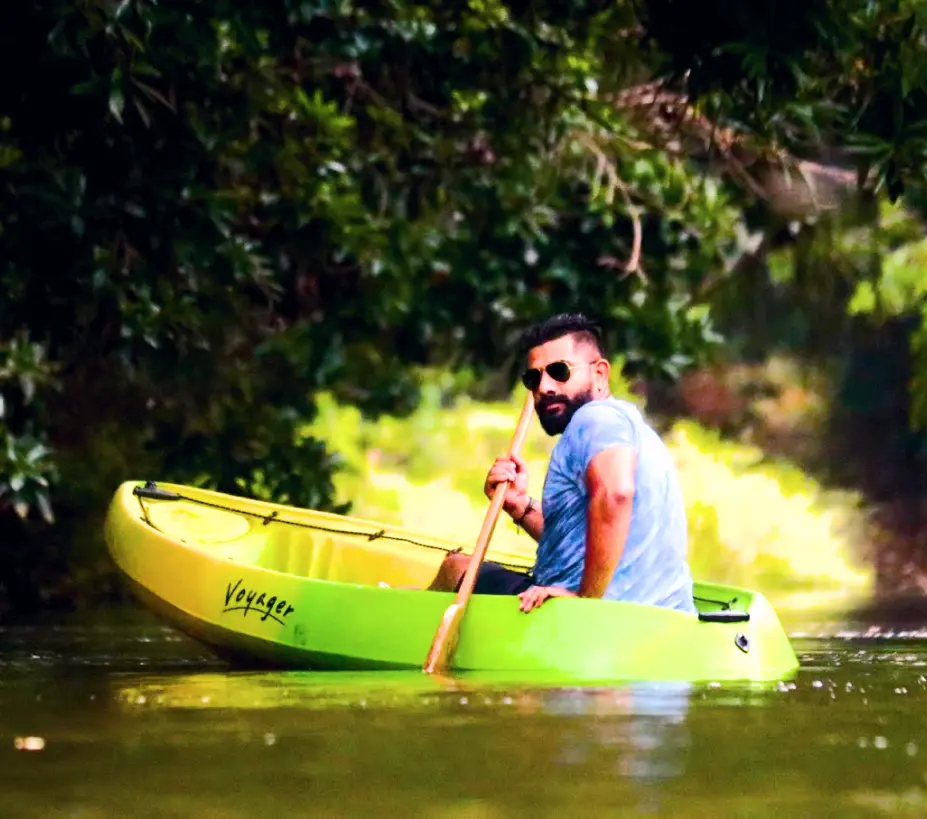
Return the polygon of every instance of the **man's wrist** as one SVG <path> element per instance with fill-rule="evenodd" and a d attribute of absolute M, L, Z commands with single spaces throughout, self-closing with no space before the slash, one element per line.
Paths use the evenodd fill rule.
<path fill-rule="evenodd" d="M 535 501 L 529 496 L 520 513 L 513 515 L 513 520 L 517 525 L 522 526 L 529 515 L 536 506 Z"/>
<path fill-rule="evenodd" d="M 523 512 L 529 499 L 527 495 L 510 503 L 508 502 L 504 503 L 503 510 L 513 519 L 518 519 Z"/>

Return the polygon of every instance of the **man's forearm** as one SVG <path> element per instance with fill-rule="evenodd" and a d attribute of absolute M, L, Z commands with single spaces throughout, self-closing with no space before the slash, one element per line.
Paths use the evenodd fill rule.
<path fill-rule="evenodd" d="M 619 563 L 624 549 L 630 525 L 633 502 L 633 495 L 608 493 L 603 491 L 590 496 L 588 509 L 586 547 L 584 571 L 579 591 L 581 597 L 600 598 L 604 595 Z"/>

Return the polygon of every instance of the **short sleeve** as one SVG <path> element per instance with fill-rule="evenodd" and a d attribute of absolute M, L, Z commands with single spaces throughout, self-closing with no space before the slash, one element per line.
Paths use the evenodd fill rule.
<path fill-rule="evenodd" d="M 614 446 L 628 446 L 636 449 L 637 436 L 635 426 L 631 418 L 619 407 L 611 403 L 595 401 L 582 406 L 576 413 L 569 426 L 571 460 L 580 478 L 584 475 L 590 462 L 599 452 Z"/>

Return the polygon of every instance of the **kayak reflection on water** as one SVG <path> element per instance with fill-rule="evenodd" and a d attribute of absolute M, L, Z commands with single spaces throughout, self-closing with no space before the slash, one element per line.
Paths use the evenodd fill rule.
<path fill-rule="evenodd" d="M 577 686 L 536 679 L 506 677 L 495 674 L 472 673 L 456 677 L 436 677 L 414 672 L 291 672 L 166 674 L 114 680 L 114 698 L 131 711 L 168 709 L 233 711 L 248 710 L 363 711 L 369 715 L 403 712 L 415 723 L 430 715 L 438 719 L 450 711 L 465 722 L 480 723 L 488 716 L 502 729 L 503 741 L 521 742 L 520 738 L 542 729 L 551 764 L 575 769 L 581 777 L 586 770 L 612 770 L 617 777 L 608 787 L 621 788 L 622 782 L 644 787 L 638 795 L 640 810 L 655 810 L 661 784 L 683 775 L 691 737 L 687 723 L 692 693 L 698 687 L 686 682 L 641 682 L 594 686 Z"/>
<path fill-rule="evenodd" d="M 524 692 L 519 699 L 519 707 L 528 711 L 532 706 L 545 715 L 573 718 L 565 721 L 556 758 L 557 763 L 582 769 L 597 757 L 601 767 L 603 755 L 613 757 L 614 770 L 618 777 L 646 787 L 640 794 L 640 811 L 655 811 L 660 793 L 659 784 L 684 774 L 690 738 L 687 722 L 693 685 L 689 683 L 642 682 L 611 687 L 543 689 Z"/>

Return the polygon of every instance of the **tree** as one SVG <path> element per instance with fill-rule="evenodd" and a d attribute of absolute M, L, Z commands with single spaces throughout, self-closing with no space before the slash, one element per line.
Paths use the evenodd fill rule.
<path fill-rule="evenodd" d="M 715 339 L 699 290 L 736 258 L 743 231 L 733 192 L 656 147 L 637 146 L 638 130 L 611 102 L 613 95 L 648 71 L 647 55 L 637 47 L 631 6 L 588 3 L 528 7 L 485 0 L 446 3 L 332 4 L 231 0 L 212 6 L 142 0 L 74 4 L 44 0 L 0 12 L 19 47 L 2 51 L 7 76 L 17 75 L 0 105 L 0 255 L 4 285 L 0 300 L 0 521 L 11 558 L 4 567 L 7 596 L 18 606 L 35 603 L 37 593 L 68 598 L 80 565 L 95 577 L 101 508 L 120 479 L 158 476 L 327 509 L 338 456 L 300 432 L 313 413 L 313 392 L 326 387 L 372 414 L 414 407 L 418 365 L 469 367 L 486 374 L 513 367 L 511 343 L 520 326 L 546 312 L 580 308 L 603 316 L 609 338 L 643 371 L 673 375 L 699 358 Z M 44 527 L 54 513 L 61 519 L 53 537 Z"/>
<path fill-rule="evenodd" d="M 0 10 L 0 29 L 17 44 L 0 50 L 5 76 L 16 76 L 0 99 L 0 182 L 0 529 L 12 555 L 4 584 L 29 599 L 51 579 L 97 559 L 99 512 L 117 482 L 128 477 L 164 477 L 328 509 L 337 455 L 302 433 L 318 389 L 331 389 L 369 414 L 409 411 L 417 399 L 417 368 L 426 364 L 513 375 L 512 341 L 523 324 L 553 310 L 582 309 L 602 316 L 609 341 L 643 374 L 673 379 L 717 345 L 710 307 L 727 282 L 766 256 L 823 206 L 837 206 L 852 182 L 897 197 L 924 172 L 924 18 L 917 4 L 827 0 L 734 6 L 662 0 L 525 4 L 498 0 L 373 3 L 222 0 L 219 4 L 39 0 Z M 56 540 L 43 528 L 55 513 L 61 519 Z"/>
<path fill-rule="evenodd" d="M 773 156 L 785 150 L 804 156 L 836 153 L 856 167 L 861 183 L 877 191 L 885 189 L 894 202 L 912 181 L 917 186 L 924 178 L 927 131 L 927 69 L 921 56 L 927 40 L 927 17 L 919 0 L 874 3 L 867 0 L 788 0 L 784 2 L 743 5 L 735 9 L 717 0 L 696 6 L 679 0 L 640 0 L 644 41 L 652 44 L 659 56 L 655 61 L 656 73 L 720 123 L 732 123 L 753 138 L 753 146 Z"/>

